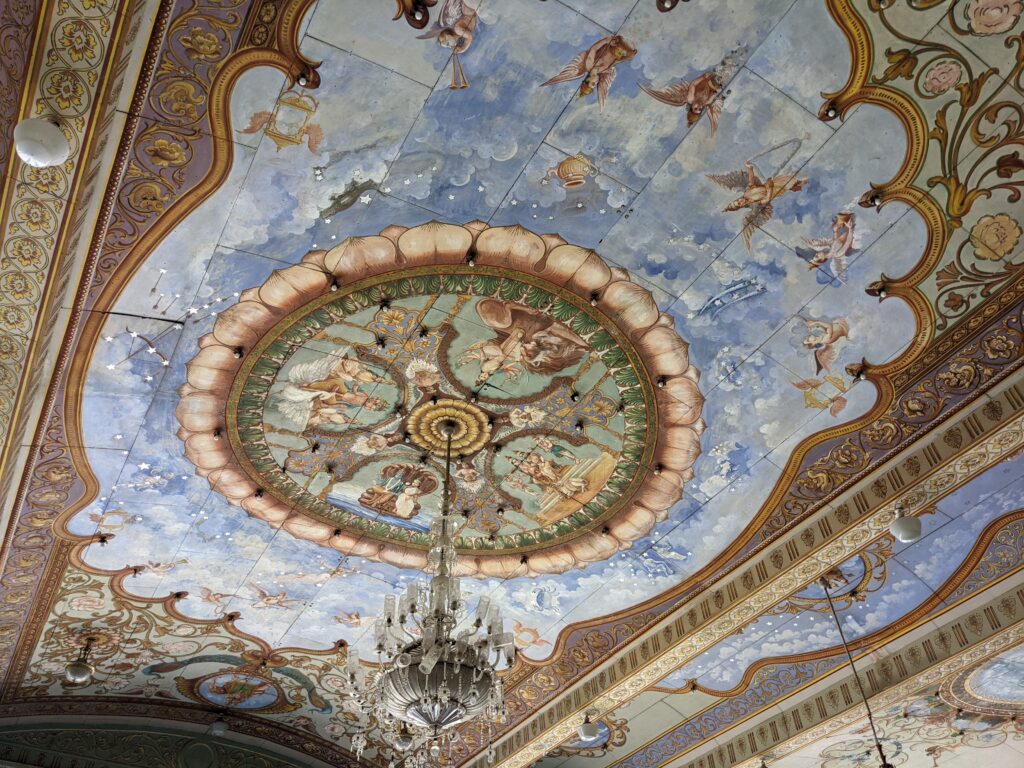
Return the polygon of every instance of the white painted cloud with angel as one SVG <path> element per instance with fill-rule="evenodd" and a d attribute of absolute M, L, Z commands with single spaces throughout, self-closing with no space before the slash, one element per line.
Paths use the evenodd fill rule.
<path fill-rule="evenodd" d="M 293 364 L 288 373 L 287 379 L 270 404 L 302 431 L 308 428 L 345 426 L 354 422 L 361 409 L 378 412 L 386 410 L 387 402 L 365 390 L 385 380 L 360 361 L 347 355 L 325 355 L 312 361 Z"/>

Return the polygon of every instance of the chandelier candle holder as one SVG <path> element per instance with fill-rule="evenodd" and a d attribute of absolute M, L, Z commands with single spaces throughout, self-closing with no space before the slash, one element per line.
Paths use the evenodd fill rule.
<path fill-rule="evenodd" d="M 450 500 L 452 442 L 458 443 L 465 425 L 453 419 L 444 419 L 437 427 L 444 440 L 445 468 L 440 516 L 431 521 L 427 570 L 432 574 L 428 583 L 412 582 L 401 596 L 387 595 L 382 615 L 373 622 L 373 642 L 379 661 L 376 671 L 366 672 L 354 647 L 349 650 L 346 668 L 347 691 L 367 717 L 374 719 L 386 741 L 398 752 L 412 752 L 405 762 L 409 768 L 418 768 L 439 757 L 442 748 L 458 738 L 455 726 L 468 721 L 502 722 L 506 717 L 499 667 L 514 663 L 514 636 L 505 629 L 500 607 L 482 596 L 471 619 L 456 573 L 455 529 Z M 358 759 L 368 743 L 363 731 L 352 736 L 352 747 Z"/>

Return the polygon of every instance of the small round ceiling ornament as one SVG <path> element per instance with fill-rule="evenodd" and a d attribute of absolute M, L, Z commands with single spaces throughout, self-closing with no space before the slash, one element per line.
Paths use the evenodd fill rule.
<path fill-rule="evenodd" d="M 489 439 L 491 428 L 488 417 L 482 409 L 469 402 L 447 398 L 429 402 L 417 406 L 410 415 L 408 422 L 408 430 L 413 441 L 416 445 L 438 457 L 445 457 L 447 449 L 447 427 L 452 430 L 451 453 L 456 457 L 473 455 L 485 447 Z"/>
<path fill-rule="evenodd" d="M 646 289 L 591 250 L 518 227 L 491 227 L 479 221 L 461 226 L 432 222 L 412 228 L 389 227 L 376 237 L 352 237 L 329 251 L 310 251 L 299 264 L 274 272 L 261 286 L 244 291 L 237 304 L 224 310 L 190 362 L 176 412 L 186 455 L 217 492 L 269 524 L 326 546 L 400 567 L 425 567 L 431 521 L 438 513 L 445 423 L 453 428 L 453 508 L 465 521 L 456 540 L 461 574 L 492 577 L 561 572 L 606 559 L 648 533 L 680 499 L 700 450 L 702 396 L 686 343 Z"/>

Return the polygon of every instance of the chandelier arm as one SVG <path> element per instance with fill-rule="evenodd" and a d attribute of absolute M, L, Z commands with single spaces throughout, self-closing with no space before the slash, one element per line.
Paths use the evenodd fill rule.
<path fill-rule="evenodd" d="M 856 668 L 852 654 L 840 621 L 831 595 L 829 591 L 827 580 L 823 578 L 820 582 L 826 597 L 851 669 L 864 704 L 875 745 L 881 761 L 881 768 L 890 768 L 881 743 L 867 696 L 858 672 Z"/>

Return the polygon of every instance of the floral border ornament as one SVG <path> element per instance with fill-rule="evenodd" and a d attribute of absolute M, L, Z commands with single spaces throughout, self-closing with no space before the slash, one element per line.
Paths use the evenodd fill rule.
<path fill-rule="evenodd" d="M 541 236 L 520 227 L 492 227 L 477 221 L 460 226 L 432 222 L 412 228 L 388 227 L 380 236 L 351 238 L 329 251 L 312 251 L 298 264 L 276 272 L 260 287 L 243 292 L 238 303 L 220 314 L 212 332 L 198 341 L 200 351 L 187 366 L 187 383 L 180 388 L 181 400 L 176 411 L 186 455 L 214 489 L 250 514 L 299 538 L 404 568 L 425 568 L 427 549 L 401 546 L 315 518 L 275 495 L 262 476 L 243 459 L 231 428 L 231 388 L 251 362 L 237 350 L 252 350 L 282 319 L 334 296 L 339 287 L 380 276 L 399 277 L 406 269 L 465 266 L 471 255 L 477 270 L 495 269 L 567 292 L 583 302 L 595 303 L 642 358 L 647 390 L 655 396 L 656 443 L 648 449 L 634 493 L 607 518 L 583 527 L 573 538 L 557 540 L 523 558 L 503 550 L 463 550 L 460 566 L 464 574 L 489 577 L 560 572 L 606 559 L 648 533 L 681 497 L 684 483 L 693 477 L 692 466 L 700 452 L 702 396 L 698 388 L 699 372 L 689 362 L 687 345 L 675 332 L 673 319 L 660 311 L 648 290 L 632 282 L 624 270 L 609 267 L 594 251 L 571 245 L 554 235 Z M 231 441 L 219 439 L 226 430 Z"/>
<path fill-rule="evenodd" d="M 935 0 L 870 0 L 865 7 L 850 0 L 826 0 L 830 11 L 850 41 L 854 60 L 850 78 L 841 90 L 827 95 L 819 116 L 826 121 L 845 114 L 862 102 L 885 108 L 901 120 L 907 133 L 909 151 L 897 175 L 885 185 L 875 185 L 861 198 L 861 206 L 878 207 L 896 199 L 913 207 L 925 221 L 930 236 L 924 259 L 907 275 L 897 278 L 884 275 L 867 290 L 870 295 L 927 298 L 934 319 L 936 336 L 948 331 L 978 306 L 1021 274 L 1024 264 L 1019 257 L 1020 220 L 993 208 L 994 203 L 1018 204 L 1024 191 L 1024 109 L 1020 93 L 1024 87 L 1024 34 L 1021 30 L 1022 3 L 1015 0 L 970 0 L 966 2 L 939 2 Z M 979 40 L 1004 36 L 997 44 Z"/>

